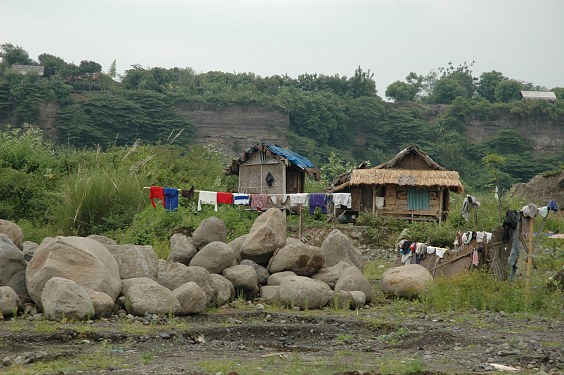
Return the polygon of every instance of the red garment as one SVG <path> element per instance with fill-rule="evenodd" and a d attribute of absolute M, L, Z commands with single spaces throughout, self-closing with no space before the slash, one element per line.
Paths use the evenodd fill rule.
<path fill-rule="evenodd" d="M 156 198 L 161 200 L 162 202 L 163 207 L 165 207 L 164 196 L 164 191 L 163 187 L 155 186 L 151 186 L 150 189 L 150 199 L 153 207 L 156 208 L 156 205 L 154 199 Z"/>
<path fill-rule="evenodd" d="M 220 204 L 220 203 L 225 204 L 233 204 L 233 194 L 231 193 L 221 192 L 217 192 L 217 203 Z"/>

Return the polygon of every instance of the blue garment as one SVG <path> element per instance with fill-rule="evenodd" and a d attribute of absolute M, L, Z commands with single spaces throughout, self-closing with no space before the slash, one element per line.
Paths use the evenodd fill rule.
<path fill-rule="evenodd" d="M 558 206 L 555 200 L 551 200 L 547 205 L 549 209 L 555 212 L 558 211 Z"/>
<path fill-rule="evenodd" d="M 323 215 L 327 213 L 326 194 L 320 193 L 310 193 L 309 196 L 309 212 L 310 214 L 314 214 L 315 210 L 316 207 L 320 207 L 322 211 Z"/>
<path fill-rule="evenodd" d="M 164 206 L 166 211 L 175 211 L 178 207 L 178 197 L 179 195 L 178 190 L 179 189 L 166 187 L 162 190 L 164 190 Z"/>

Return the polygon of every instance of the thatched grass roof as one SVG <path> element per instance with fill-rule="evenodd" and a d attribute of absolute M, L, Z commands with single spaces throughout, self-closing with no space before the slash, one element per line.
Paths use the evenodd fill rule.
<path fill-rule="evenodd" d="M 421 170 L 399 169 L 382 169 L 373 168 L 369 169 L 356 169 L 352 171 L 350 180 L 348 186 L 369 185 L 381 185 L 388 184 L 404 186 L 416 186 L 423 187 L 440 186 L 447 187 L 448 189 L 457 193 L 462 193 L 464 190 L 459 177 L 458 172 L 454 171 L 440 170 Z"/>

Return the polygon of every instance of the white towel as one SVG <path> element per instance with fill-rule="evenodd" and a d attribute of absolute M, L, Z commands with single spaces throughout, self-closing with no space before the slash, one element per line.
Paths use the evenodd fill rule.
<path fill-rule="evenodd" d="M 426 250 L 427 254 L 434 254 L 436 250 L 436 247 L 432 246 L 427 246 L 427 249 Z"/>
<path fill-rule="evenodd" d="M 436 247 L 435 250 L 436 254 L 439 258 L 443 258 L 445 254 L 448 250 L 449 249 Z"/>
<path fill-rule="evenodd" d="M 348 208 L 352 208 L 352 198 L 350 193 L 333 193 L 333 201 L 335 205 L 344 205 Z"/>
<path fill-rule="evenodd" d="M 309 195 L 306 193 L 300 193 L 298 194 L 291 194 L 287 195 L 287 199 L 288 197 L 290 201 L 290 206 L 292 207 L 296 206 L 300 204 L 305 207 L 308 203 L 308 199 Z"/>
<path fill-rule="evenodd" d="M 201 204 L 210 204 L 214 205 L 214 209 L 217 213 L 218 209 L 217 198 L 217 192 L 204 191 L 200 191 L 199 194 L 197 210 L 201 212 Z"/>
<path fill-rule="evenodd" d="M 411 260 L 410 258 L 412 257 L 412 253 L 411 251 L 407 254 L 402 254 L 402 263 L 407 264 L 411 264 Z"/>
<path fill-rule="evenodd" d="M 381 209 L 384 208 L 385 200 L 385 198 L 383 197 L 376 197 L 376 207 L 377 209 Z"/>
<path fill-rule="evenodd" d="M 247 194 L 235 193 L 233 195 L 233 204 L 236 205 L 249 205 L 250 203 L 250 195 Z"/>
<path fill-rule="evenodd" d="M 484 239 L 485 232 L 479 231 L 478 233 L 477 231 L 476 239 L 478 243 L 482 243 Z"/>

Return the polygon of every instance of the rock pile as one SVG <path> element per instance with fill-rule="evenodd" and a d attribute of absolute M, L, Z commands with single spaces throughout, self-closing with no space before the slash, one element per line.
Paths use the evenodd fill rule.
<path fill-rule="evenodd" d="M 269 209 L 257 218 L 249 233 L 227 243 L 226 225 L 216 217 L 205 219 L 191 237 L 175 233 L 170 239 L 170 254 L 167 260 L 159 259 L 151 246 L 120 244 L 104 236 L 46 238 L 38 245 L 23 241 L 22 231 L 16 224 L 4 220 L 0 221 L 0 313 L 7 316 L 15 313 L 24 306 L 41 311 L 46 318 L 55 320 L 91 318 L 111 314 L 140 316 L 173 314 L 182 315 L 202 313 L 207 307 L 222 306 L 242 294 L 248 299 L 259 297 L 267 303 L 277 303 L 296 309 L 318 309 L 330 304 L 341 307 L 360 308 L 372 300 L 372 287 L 361 271 L 363 260 L 361 254 L 346 235 L 334 229 L 320 247 L 307 245 L 298 240 L 287 238 L 286 218 L 279 209 Z"/>

